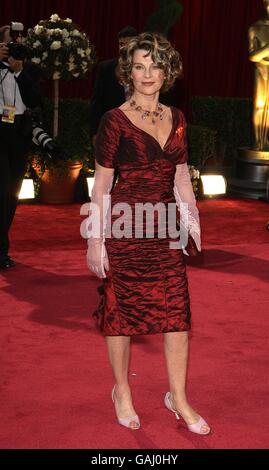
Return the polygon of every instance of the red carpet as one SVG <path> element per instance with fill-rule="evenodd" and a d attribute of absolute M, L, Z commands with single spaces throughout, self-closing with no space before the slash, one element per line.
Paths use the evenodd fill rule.
<path fill-rule="evenodd" d="M 257 201 L 214 200 L 199 202 L 202 223 L 204 255 L 200 262 L 189 265 L 188 270 L 193 319 L 188 388 L 189 399 L 193 406 L 212 425 L 213 433 L 205 438 L 189 432 L 164 408 L 163 397 L 167 389 L 167 378 L 163 356 L 161 335 L 138 337 L 133 342 L 131 369 L 131 381 L 136 409 L 141 417 L 142 429 L 133 433 L 116 423 L 110 395 L 113 382 L 103 337 L 97 331 L 90 316 L 98 301 L 96 288 L 100 282 L 86 269 L 85 258 L 86 242 L 80 238 L 79 228 L 80 224 L 79 205 L 65 206 L 52 206 L 20 205 L 11 235 L 12 243 L 11 255 L 17 260 L 17 268 L 0 274 L 1 341 L 2 345 L 1 386 L 1 419 L 0 448 L 158 448 L 195 449 L 236 448 L 267 448 L 269 431 L 268 356 L 269 306 L 269 233 L 265 228 L 269 213 L 269 204 Z"/>

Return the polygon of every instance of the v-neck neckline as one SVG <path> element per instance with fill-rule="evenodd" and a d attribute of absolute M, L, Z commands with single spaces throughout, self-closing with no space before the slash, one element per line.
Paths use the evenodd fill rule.
<path fill-rule="evenodd" d="M 175 122 L 175 118 L 174 107 L 172 106 L 170 106 L 172 118 L 172 124 L 171 131 L 170 131 L 163 147 L 162 148 L 158 140 L 151 134 L 144 130 L 145 129 L 140 128 L 133 123 L 122 109 L 118 108 L 116 108 L 136 130 L 138 130 L 143 133 L 150 137 L 159 147 L 164 153 L 165 148 L 168 144 L 170 140 L 172 134 L 173 134 Z"/>

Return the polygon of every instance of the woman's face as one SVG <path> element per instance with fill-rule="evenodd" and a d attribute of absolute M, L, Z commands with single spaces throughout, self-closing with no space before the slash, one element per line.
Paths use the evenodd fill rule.
<path fill-rule="evenodd" d="M 143 57 L 149 52 L 145 50 L 139 49 L 134 52 L 133 57 L 133 64 L 131 73 L 131 77 L 133 82 L 134 89 L 142 94 L 151 95 L 159 91 L 163 84 L 165 78 L 164 71 L 153 62 L 151 56 Z"/>

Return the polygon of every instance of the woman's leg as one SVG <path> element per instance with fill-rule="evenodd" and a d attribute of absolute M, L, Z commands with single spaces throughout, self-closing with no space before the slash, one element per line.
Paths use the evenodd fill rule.
<path fill-rule="evenodd" d="M 173 408 L 178 411 L 187 424 L 192 424 L 198 421 L 199 416 L 191 407 L 188 403 L 186 395 L 186 380 L 188 360 L 188 332 L 171 332 L 169 333 L 164 333 L 164 349 L 171 393 L 170 398 Z M 201 431 L 204 432 L 208 431 L 208 426 L 203 426 Z"/>
<path fill-rule="evenodd" d="M 106 336 L 106 340 L 107 344 L 110 363 L 112 367 L 116 386 L 114 396 L 116 413 L 118 418 L 126 418 L 136 415 L 132 402 L 131 392 L 128 380 L 130 352 L 130 337 L 122 336 Z M 130 427 L 134 429 L 140 426 L 138 424 L 135 420 L 130 422 Z"/>

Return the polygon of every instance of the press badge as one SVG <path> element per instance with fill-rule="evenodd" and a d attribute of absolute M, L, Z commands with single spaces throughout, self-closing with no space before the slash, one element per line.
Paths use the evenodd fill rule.
<path fill-rule="evenodd" d="M 13 124 L 15 120 L 16 107 L 14 106 L 4 105 L 3 108 L 2 118 L 2 122 L 5 122 Z"/>

